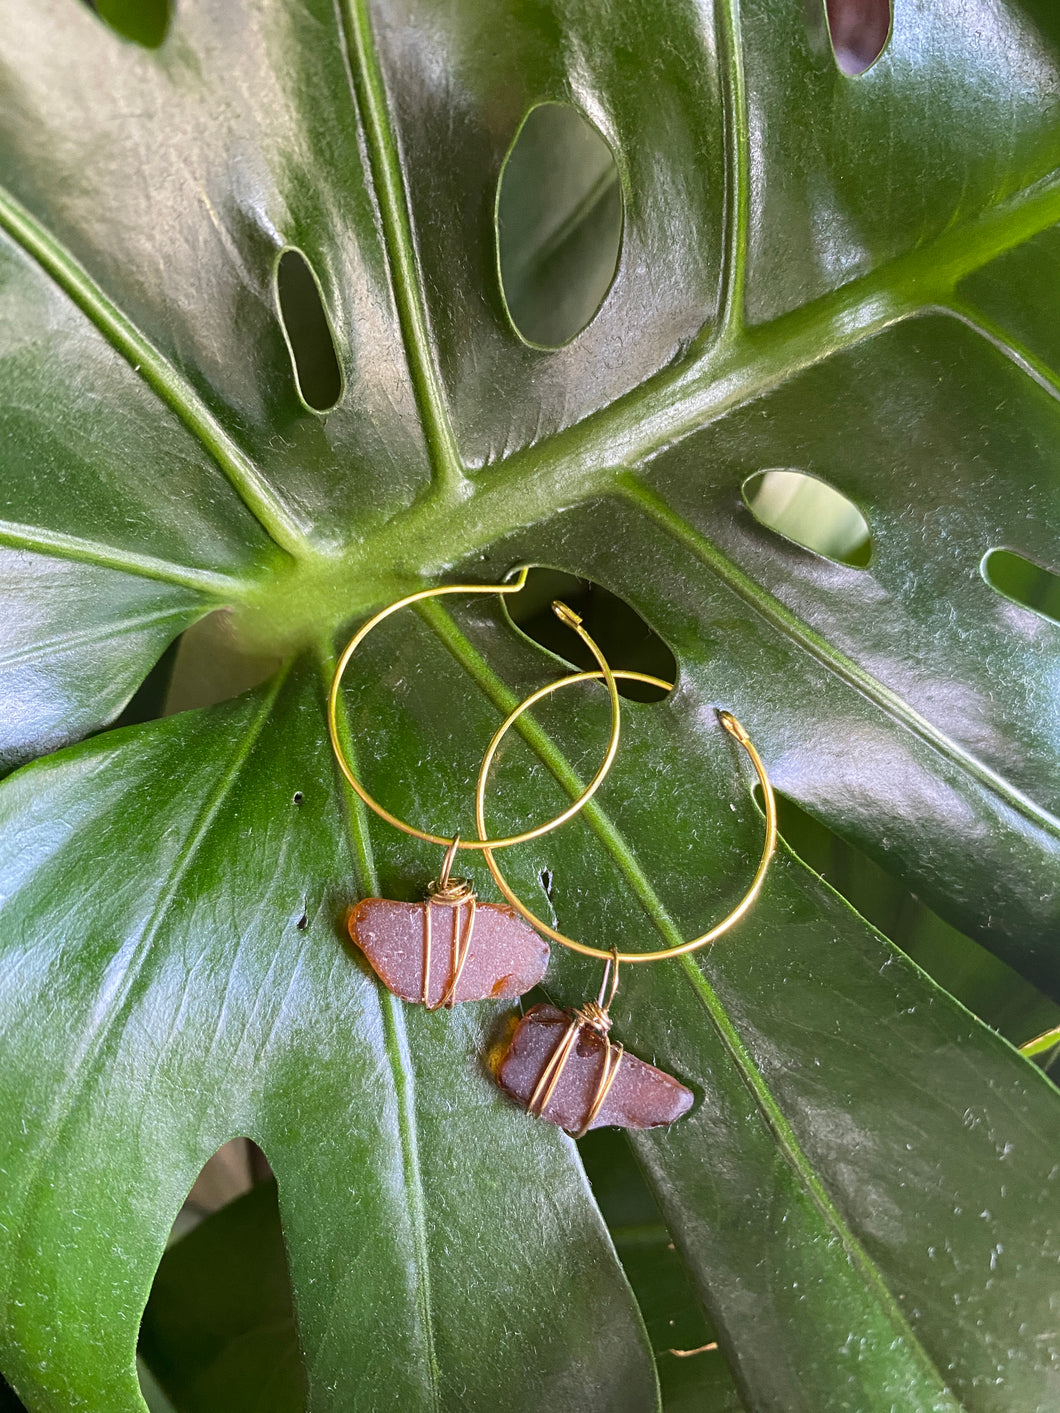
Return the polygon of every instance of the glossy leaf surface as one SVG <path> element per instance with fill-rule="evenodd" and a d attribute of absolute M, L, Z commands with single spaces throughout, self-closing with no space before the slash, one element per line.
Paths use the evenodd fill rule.
<path fill-rule="evenodd" d="M 780 788 L 1043 988 L 1060 991 L 1054 622 L 995 593 L 978 566 L 996 546 L 1056 572 L 1057 340 L 1048 280 L 1060 217 L 1060 23 L 1047 0 L 898 5 L 884 54 L 857 79 L 838 70 L 821 7 L 790 0 L 600 6 L 496 0 L 178 4 L 158 49 L 128 42 L 74 0 L 5 0 L 0 52 L 3 116 L 0 565 L 5 601 L 0 688 L 4 767 L 42 755 L 0 785 L 0 1366 L 31 1410 L 136 1409 L 135 1334 L 172 1217 L 205 1158 L 235 1133 L 254 1137 L 276 1171 L 312 1409 L 651 1409 L 657 1396 L 649 1339 L 570 1142 L 505 1104 L 481 1060 L 501 1012 L 488 1006 L 429 1016 L 386 997 L 342 941 L 346 905 L 368 892 L 415 898 L 439 865 L 433 853 L 360 816 L 334 776 L 322 696 L 342 630 L 401 591 L 459 574 L 490 581 L 529 561 L 591 579 L 630 604 L 676 655 L 679 687 L 663 702 L 627 706 L 620 763 L 583 821 L 504 860 L 524 894 L 587 940 L 688 936 L 735 903 L 760 841 L 749 781 L 713 712 L 726 706 L 749 728 Z M 1027 1409 L 1058 1401 L 1048 1342 L 1055 1089 L 929 981 L 790 855 L 782 855 L 749 919 L 708 956 L 628 971 L 615 1008 L 619 1038 L 696 1090 L 693 1114 L 636 1149 L 747 1403 L 758 1409 Z M 395 619 L 364 651 L 344 705 L 372 792 L 432 828 L 470 832 L 470 782 L 499 712 L 557 668 L 489 601 Z M 615 153 L 625 202 L 615 281 L 582 334 L 555 351 L 520 343 L 508 321 L 496 266 L 496 183 L 520 122 L 542 99 L 579 107 Z M 169 640 L 219 606 L 247 651 L 286 659 L 280 675 L 237 701 L 56 748 L 112 721 Z M 490 818 L 539 819 L 594 768 L 605 729 L 599 692 L 567 691 L 500 761 Z M 830 564 L 761 527 L 740 498 L 749 475 L 780 466 L 820 478 L 857 505 L 873 532 L 868 568 Z M 317 278 L 344 390 L 326 416 L 300 400 L 275 301 L 274 270 L 283 249 L 301 250 Z M 548 986 L 562 1005 L 596 992 L 594 969 L 556 955 Z"/>

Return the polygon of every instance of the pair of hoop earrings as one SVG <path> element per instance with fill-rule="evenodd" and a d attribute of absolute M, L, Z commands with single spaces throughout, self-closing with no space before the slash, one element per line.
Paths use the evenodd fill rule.
<path fill-rule="evenodd" d="M 478 772 L 475 796 L 477 839 L 434 834 L 401 820 L 372 797 L 357 776 L 340 742 L 336 719 L 342 678 L 357 648 L 374 628 L 402 608 L 447 594 L 515 594 L 525 586 L 528 570 L 524 568 L 510 583 L 441 586 L 408 595 L 376 613 L 350 640 L 337 663 L 327 702 L 331 743 L 342 773 L 361 800 L 392 827 L 445 850 L 439 877 L 429 884 L 424 901 L 417 904 L 369 897 L 350 910 L 349 935 L 385 986 L 401 999 L 434 1010 L 471 1000 L 518 998 L 542 980 L 550 957 L 544 936 L 574 951 L 603 960 L 604 976 L 598 997 L 569 1013 L 547 1004 L 533 1007 L 519 1020 L 494 1070 L 501 1087 L 531 1114 L 561 1126 L 576 1138 L 599 1126 L 646 1128 L 671 1123 L 690 1109 L 694 1094 L 671 1075 L 630 1055 L 610 1038 L 610 1009 L 617 989 L 620 965 L 649 963 L 699 950 L 723 935 L 748 911 L 761 890 L 777 837 L 776 801 L 764 765 L 746 731 L 729 712 L 718 712 L 720 723 L 746 752 L 762 786 L 766 823 L 765 842 L 751 885 L 735 908 L 708 931 L 688 941 L 648 953 L 599 948 L 571 938 L 539 919 L 514 891 L 497 864 L 495 852 L 539 838 L 574 817 L 593 796 L 611 768 L 619 745 L 620 713 L 616 679 L 639 681 L 667 689 L 671 684 L 639 671 L 613 671 L 577 614 L 558 600 L 552 607 L 558 618 L 583 641 L 599 669 L 575 673 L 537 689 L 510 712 L 490 740 Z M 558 689 L 587 681 L 602 681 L 608 692 L 611 720 L 607 749 L 597 771 L 580 796 L 552 819 L 517 834 L 491 839 L 486 832 L 485 807 L 489 773 L 501 741 L 525 711 Z M 507 905 L 479 903 L 470 880 L 451 875 L 459 851 L 480 851 Z"/>

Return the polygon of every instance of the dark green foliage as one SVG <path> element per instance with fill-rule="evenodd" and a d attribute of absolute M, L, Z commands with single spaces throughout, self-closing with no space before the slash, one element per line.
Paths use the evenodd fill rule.
<path fill-rule="evenodd" d="M 985 582 L 982 557 L 999 546 L 1053 573 L 1060 534 L 1055 260 L 1060 204 L 1060 26 L 1052 0 L 899 5 L 884 53 L 857 79 L 836 66 L 822 5 L 793 0 L 586 4 L 578 0 L 200 0 L 175 6 L 159 47 L 131 43 L 75 0 L 3 0 L 0 223 L 0 770 L 0 867 L 0 1366 L 32 1413 L 138 1413 L 136 1334 L 173 1219 L 204 1160 L 234 1134 L 253 1137 L 275 1171 L 310 1410 L 645 1413 L 657 1404 L 655 1287 L 686 1275 L 702 1309 L 679 1317 L 716 1333 L 724 1358 L 662 1375 L 669 1404 L 805 1413 L 1051 1409 L 1057 1097 L 1050 1080 L 898 951 L 797 856 L 782 850 L 753 913 L 713 951 L 623 975 L 615 1035 L 696 1090 L 689 1117 L 632 1145 L 676 1254 L 611 1238 L 573 1143 L 505 1102 L 483 1060 L 507 1017 L 489 1005 L 430 1015 L 384 995 L 343 940 L 345 908 L 368 891 L 415 897 L 438 868 L 438 854 L 365 817 L 335 775 L 324 724 L 323 693 L 349 625 L 403 591 L 460 575 L 494 581 L 527 562 L 591 581 L 629 606 L 675 657 L 678 686 L 660 702 L 627 703 L 616 769 L 579 821 L 505 859 L 515 885 L 573 935 L 635 947 L 698 933 L 740 896 L 762 838 L 748 770 L 716 719 L 723 706 L 744 721 L 785 796 L 1043 992 L 1060 994 L 1054 621 Z M 366 645 L 344 695 L 344 728 L 376 796 L 438 831 L 471 830 L 470 784 L 499 714 L 558 667 L 490 601 L 402 615 Z M 569 298 L 587 327 L 548 351 L 516 337 L 498 272 L 497 193 L 504 160 L 527 113 L 543 100 L 580 108 L 614 155 L 623 202 L 621 252 L 575 221 L 561 278 L 542 244 L 536 300 Z M 491 826 L 542 818 L 592 772 L 605 736 L 603 694 L 591 685 L 560 694 L 501 755 L 490 796 Z M 276 672 L 236 700 L 108 730 L 174 638 L 219 609 L 217 636 Z M 865 568 L 824 559 L 759 523 L 741 497 L 749 476 L 781 467 L 825 480 L 863 512 L 873 541 Z M 300 397 L 275 292 L 277 260 L 298 249 L 315 275 L 343 390 L 325 416 Z M 547 988 L 564 1005 L 596 992 L 598 970 L 555 954 Z M 531 210 L 534 184 L 505 198 Z"/>

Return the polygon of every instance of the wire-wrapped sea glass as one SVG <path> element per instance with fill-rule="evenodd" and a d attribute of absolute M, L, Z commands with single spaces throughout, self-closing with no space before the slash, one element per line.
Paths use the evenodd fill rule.
<path fill-rule="evenodd" d="M 603 1126 L 643 1129 L 672 1123 L 686 1113 L 693 1103 L 694 1094 L 674 1077 L 612 1045 L 590 1025 L 582 1022 L 545 1103 L 535 1111 L 539 1116 L 575 1134 Z M 504 1089 L 525 1108 L 530 1106 L 545 1073 L 577 1017 L 548 1004 L 531 1008 L 519 1022 L 497 1068 L 497 1078 Z M 603 1084 L 608 1086 L 596 1112 L 592 1113 Z"/>
<path fill-rule="evenodd" d="M 517 998 L 541 981 L 549 961 L 549 948 L 540 936 L 509 906 L 476 903 L 472 898 L 455 905 L 433 899 L 417 903 L 367 897 L 352 910 L 349 919 L 349 934 L 388 989 L 403 1000 L 434 1007 L 472 1000 Z M 461 966 L 460 950 L 467 946 Z"/>

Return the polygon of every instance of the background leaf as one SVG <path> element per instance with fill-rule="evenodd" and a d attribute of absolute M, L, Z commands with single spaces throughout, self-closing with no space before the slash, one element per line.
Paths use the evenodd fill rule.
<path fill-rule="evenodd" d="M 771 0 L 587 10 L 573 0 L 180 5 L 156 49 L 130 40 L 73 0 L 10 1 L 0 40 L 5 190 L 0 194 L 4 472 L 0 573 L 19 601 L 2 628 L 3 766 L 30 761 L 0 785 L 0 1171 L 0 1364 L 31 1409 L 137 1408 L 136 1331 L 173 1217 L 205 1159 L 234 1134 L 258 1141 L 275 1171 L 311 1408 L 655 1407 L 654 1347 L 571 1142 L 511 1109 L 483 1061 L 505 1018 L 494 1008 L 427 1016 L 384 995 L 342 940 L 345 906 L 368 891 L 414 897 L 437 869 L 436 854 L 363 817 L 336 780 L 323 727 L 322 692 L 350 622 L 409 586 L 540 563 L 594 581 L 636 611 L 676 657 L 678 688 L 663 701 L 626 708 L 622 757 L 580 822 L 503 861 L 522 893 L 588 939 L 690 936 L 736 901 L 761 840 L 749 779 L 714 714 L 723 705 L 746 723 L 783 793 L 1041 989 L 1058 996 L 1054 623 L 992 588 L 980 566 L 997 547 L 1057 570 L 1055 322 L 1045 312 L 1056 237 L 1060 26 L 1046 2 L 899 5 L 884 53 L 856 79 L 836 65 L 822 6 Z M 744 1401 L 757 1409 L 1046 1409 L 1058 1398 L 1050 1351 L 1056 1095 L 1051 1082 L 902 956 L 796 856 L 783 851 L 750 918 L 713 952 L 624 975 L 615 1033 L 692 1085 L 698 1105 L 672 1132 L 637 1137 L 634 1149 Z M 367 644 L 344 698 L 345 727 L 374 793 L 434 829 L 470 831 L 469 787 L 497 714 L 557 667 L 490 603 L 404 615 Z M 619 264 L 599 311 L 569 344 L 545 351 L 515 337 L 498 275 L 497 182 L 522 120 L 542 101 L 579 109 L 614 154 L 624 209 Z M 244 661 L 284 665 L 238 701 L 116 730 L 44 755 L 114 721 L 170 641 L 217 608 Z M 503 752 L 490 821 L 537 818 L 576 789 L 602 747 L 600 692 L 569 690 Z M 785 468 L 818 477 L 859 508 L 872 538 L 868 567 L 830 563 L 760 525 L 742 498 L 749 476 Z M 276 271 L 290 249 L 306 259 L 340 366 L 341 397 L 320 415 L 299 394 Z M 549 994 L 571 1005 L 596 989 L 594 968 L 556 955 Z M 540 177 L 508 165 L 505 197 L 530 212 Z"/>

